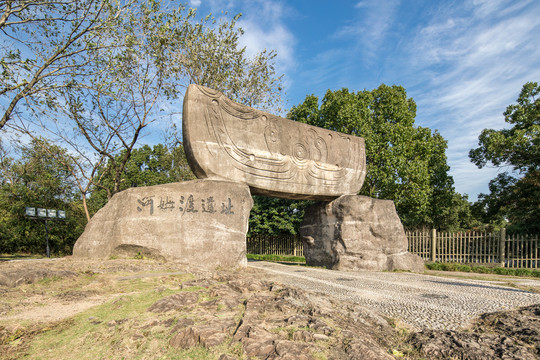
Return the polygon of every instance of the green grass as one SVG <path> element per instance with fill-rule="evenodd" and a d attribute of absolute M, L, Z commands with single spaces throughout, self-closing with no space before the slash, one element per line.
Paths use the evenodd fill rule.
<path fill-rule="evenodd" d="M 247 259 L 254 260 L 258 260 L 274 262 L 288 262 L 305 263 L 305 257 L 296 256 L 288 255 L 269 255 L 251 254 L 247 254 Z"/>
<path fill-rule="evenodd" d="M 426 268 L 430 270 L 447 271 L 468 272 L 486 274 L 493 274 L 513 276 L 528 277 L 540 277 L 540 271 L 521 268 L 487 267 L 489 266 L 473 265 L 453 263 L 425 263 Z"/>
<path fill-rule="evenodd" d="M 46 255 L 32 254 L 19 253 L 11 254 L 7 254 L 3 253 L 5 254 L 0 254 L 0 262 L 3 261 L 17 260 L 28 259 L 46 259 Z M 53 256 L 54 258 L 54 255 L 50 255 Z"/>
<path fill-rule="evenodd" d="M 105 303 L 80 313 L 69 319 L 49 328 L 34 337 L 23 358 L 40 359 L 99 359 L 103 358 L 112 359 L 128 358 L 135 359 L 144 359 L 156 356 L 165 359 L 213 359 L 206 349 L 198 348 L 183 350 L 169 348 L 167 344 L 171 335 L 168 329 L 159 326 L 147 329 L 140 327 L 145 321 L 166 319 L 170 315 L 148 312 L 147 309 L 155 302 L 165 297 L 184 290 L 173 290 L 155 291 L 158 279 L 135 279 L 127 281 L 121 281 L 115 289 L 124 294 Z M 190 288 L 186 291 L 196 291 Z"/>

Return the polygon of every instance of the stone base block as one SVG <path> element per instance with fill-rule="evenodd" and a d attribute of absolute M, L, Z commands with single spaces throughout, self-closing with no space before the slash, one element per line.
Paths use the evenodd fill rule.
<path fill-rule="evenodd" d="M 331 202 L 314 205 L 307 209 L 300 230 L 304 243 L 304 252 L 307 264 L 315 266 L 324 266 L 332 269 L 348 271 L 357 271 L 361 270 L 380 271 L 407 270 L 417 272 L 423 272 L 424 268 L 423 260 L 418 256 L 407 252 L 408 242 L 402 225 L 392 201 L 375 199 L 363 196 L 351 195 L 344 195 Z"/>
<path fill-rule="evenodd" d="M 107 205 L 97 212 L 87 225 L 85 230 L 74 246 L 73 255 L 77 257 L 106 258 L 113 256 L 124 256 L 131 257 L 138 254 L 149 257 L 174 260 L 205 268 L 246 266 L 246 237 L 249 215 L 253 202 L 248 186 L 244 184 L 226 181 L 206 180 L 191 181 L 146 187 L 131 188 L 114 195 Z"/>

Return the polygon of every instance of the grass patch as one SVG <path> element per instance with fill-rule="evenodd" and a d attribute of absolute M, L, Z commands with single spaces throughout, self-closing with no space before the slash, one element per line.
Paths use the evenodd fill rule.
<path fill-rule="evenodd" d="M 46 256 L 44 255 L 32 254 L 17 253 L 13 254 L 0 254 L 0 262 L 3 261 L 19 260 L 28 259 L 46 259 Z"/>
<path fill-rule="evenodd" d="M 305 257 L 296 256 L 288 255 L 271 255 L 251 254 L 247 254 L 247 259 L 252 260 L 257 260 L 273 262 L 287 262 L 304 263 L 306 262 Z"/>
<path fill-rule="evenodd" d="M 444 271 L 451 271 L 488 274 L 492 274 L 513 276 L 522 277 L 536 277 L 540 278 L 540 271 L 521 268 L 515 268 L 493 267 L 477 265 L 473 265 L 453 263 L 426 263 L 425 265 L 427 269 L 431 270 Z"/>
<path fill-rule="evenodd" d="M 145 311 L 153 304 L 160 299 L 178 291 L 168 290 L 158 292 L 151 286 L 144 291 L 130 295 L 124 295 L 106 303 L 83 312 L 55 327 L 36 336 L 26 353 L 24 358 L 39 359 L 73 359 L 130 358 L 135 359 L 144 358 L 162 348 L 171 335 L 165 329 L 155 332 L 140 326 L 146 321 L 160 317 L 160 315 Z M 205 358 L 204 355 L 198 357 L 196 349 L 193 354 L 193 358 Z M 134 284 L 134 288 L 140 289 L 140 284 Z M 170 358 L 176 358 L 172 353 Z"/>

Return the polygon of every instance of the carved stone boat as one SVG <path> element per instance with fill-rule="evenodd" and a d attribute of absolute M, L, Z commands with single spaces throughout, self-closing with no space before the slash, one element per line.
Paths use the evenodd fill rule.
<path fill-rule="evenodd" d="M 272 115 L 237 103 L 224 96 L 221 92 L 197 85 L 189 85 L 185 95 L 183 109 L 183 137 L 185 150 L 190 167 L 198 178 L 223 179 L 246 183 L 250 187 L 252 194 L 294 199 L 331 200 L 345 194 L 355 194 L 361 189 L 366 173 L 365 147 L 363 138 L 324 129 Z"/>

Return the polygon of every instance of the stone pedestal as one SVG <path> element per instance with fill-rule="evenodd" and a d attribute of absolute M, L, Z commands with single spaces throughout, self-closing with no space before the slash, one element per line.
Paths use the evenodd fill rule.
<path fill-rule="evenodd" d="M 139 253 L 143 256 L 176 260 L 189 264 L 208 268 L 246 266 L 246 237 L 249 215 L 253 202 L 248 186 L 241 183 L 210 180 L 194 180 L 185 182 L 145 187 L 131 188 L 114 195 L 107 205 L 97 212 L 88 224 L 84 232 L 74 246 L 73 255 L 77 257 L 106 258 L 113 256 L 134 256 Z"/>
<path fill-rule="evenodd" d="M 408 243 L 403 227 L 395 209 L 394 203 L 389 200 L 379 200 L 363 196 L 351 195 L 344 195 L 335 200 L 327 203 L 314 205 L 307 209 L 300 230 L 304 243 L 304 252 L 307 264 L 314 266 L 324 266 L 331 269 L 350 271 L 366 270 L 377 271 L 407 270 L 417 272 L 423 272 L 424 268 L 423 260 L 419 256 L 411 254 L 407 250 Z"/>

